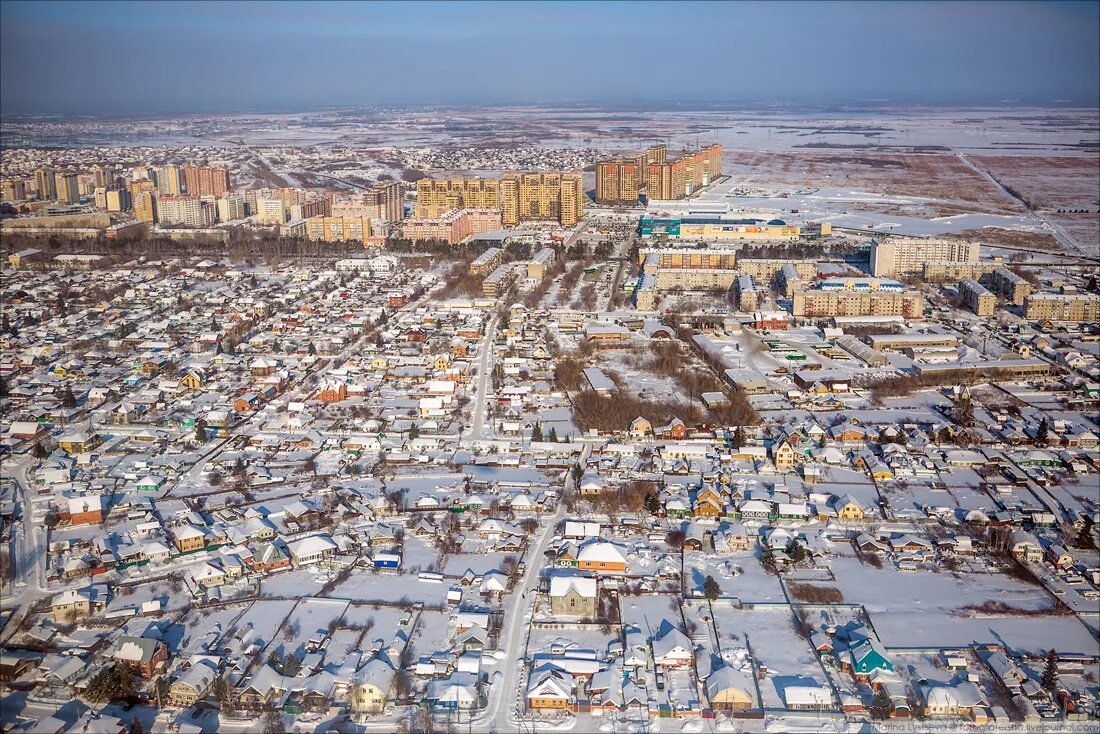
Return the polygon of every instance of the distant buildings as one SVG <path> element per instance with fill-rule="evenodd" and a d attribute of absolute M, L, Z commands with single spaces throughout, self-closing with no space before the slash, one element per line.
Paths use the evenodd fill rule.
<path fill-rule="evenodd" d="M 17 180 L 4 180 L 0 189 L 0 200 L 5 201 L 20 201 L 26 198 L 26 189 L 24 181 L 16 179 Z"/>
<path fill-rule="evenodd" d="M 244 197 L 239 194 L 227 193 L 215 201 L 217 216 L 219 222 L 229 222 L 244 219 L 247 215 L 247 209 Z"/>
<path fill-rule="evenodd" d="M 697 151 L 685 153 L 683 157 L 674 161 L 663 160 L 656 162 L 648 162 L 646 168 L 646 193 L 648 201 L 681 199 L 691 195 L 700 188 L 706 187 L 715 179 L 721 176 L 723 150 L 721 145 L 714 144 Z"/>
<path fill-rule="evenodd" d="M 55 169 L 43 167 L 36 170 L 35 175 L 36 192 L 39 199 L 46 201 L 52 201 L 57 199 L 56 185 L 55 180 Z"/>
<path fill-rule="evenodd" d="M 1003 296 L 1014 305 L 1023 305 L 1026 298 L 1031 294 L 1031 284 L 1019 275 L 1005 268 L 998 268 L 991 273 L 990 284 L 991 289 Z"/>
<path fill-rule="evenodd" d="M 160 195 L 180 195 L 182 192 L 183 185 L 180 169 L 177 165 L 168 164 L 160 168 L 157 175 L 157 190 Z M 196 192 L 187 191 L 190 195 L 196 195 Z"/>
<path fill-rule="evenodd" d="M 871 259 L 872 274 L 876 276 L 901 276 L 921 273 L 925 263 L 931 261 L 949 263 L 975 263 L 979 261 L 980 247 L 979 242 L 957 240 L 910 238 L 889 238 L 872 242 Z"/>
<path fill-rule="evenodd" d="M 498 267 L 502 260 L 502 252 L 499 248 L 491 247 L 486 250 L 473 261 L 470 263 L 470 273 L 475 274 L 483 275 L 490 273 Z"/>
<path fill-rule="evenodd" d="M 183 169 L 186 189 L 188 194 L 201 196 L 205 195 L 220 196 L 230 189 L 230 182 L 228 169 L 190 165 L 185 165 Z"/>
<path fill-rule="evenodd" d="M 143 222 L 157 222 L 157 200 L 154 182 L 148 179 L 142 179 L 133 182 L 130 187 L 130 196 L 135 218 Z"/>
<path fill-rule="evenodd" d="M 641 190 L 646 181 L 647 165 L 665 163 L 665 145 L 652 146 L 644 152 L 635 156 L 619 157 L 596 162 L 596 178 L 595 201 L 600 204 L 637 204 Z"/>
<path fill-rule="evenodd" d="M 385 182 L 352 196 L 340 198 L 331 204 L 331 216 L 373 219 L 384 219 L 391 222 L 401 221 L 404 217 L 403 199 L 404 195 L 399 182 Z"/>

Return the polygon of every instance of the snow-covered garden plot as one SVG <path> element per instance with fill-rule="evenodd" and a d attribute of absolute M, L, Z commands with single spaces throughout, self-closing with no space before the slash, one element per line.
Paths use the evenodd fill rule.
<path fill-rule="evenodd" d="M 354 651 L 359 648 L 359 641 L 362 634 L 362 629 L 341 627 L 333 632 L 325 652 L 326 663 L 340 664 Z M 354 618 L 356 609 L 352 607 L 345 612 L 343 625 L 358 625 L 359 621 Z"/>
<path fill-rule="evenodd" d="M 450 622 L 449 613 L 430 610 L 423 610 L 420 615 L 411 639 L 413 658 L 430 655 L 436 652 L 449 649 L 451 645 L 449 640 Z"/>
<path fill-rule="evenodd" d="M 573 628 L 567 623 L 560 629 L 547 629 L 537 626 L 531 627 L 526 655 L 537 666 L 543 662 L 552 661 L 554 657 L 582 655 L 592 651 L 597 659 L 606 659 L 610 642 L 620 640 L 618 626 L 614 626 L 611 632 L 604 632 L 597 628 L 589 627 L 583 629 Z"/>
<path fill-rule="evenodd" d="M 429 605 L 445 604 L 448 584 L 420 582 L 416 575 L 402 574 L 376 573 L 367 569 L 355 568 L 350 575 L 331 592 L 330 597 L 347 599 L 355 601 L 372 601 L 393 602 L 406 601 L 410 603 L 419 602 Z"/>
<path fill-rule="evenodd" d="M 1001 644 L 1024 650 L 1035 650 L 1053 646 L 1061 652 L 1096 653 L 1097 646 L 1089 631 L 1075 616 L 1058 613 L 1051 596 L 1040 586 L 1029 584 L 1003 574 L 939 571 L 900 571 L 887 562 L 881 570 L 862 563 L 848 553 L 834 555 L 830 564 L 836 579 L 835 585 L 842 593 L 846 602 L 864 604 L 881 641 L 888 647 L 962 646 L 976 643 Z"/>
<path fill-rule="evenodd" d="M 502 569 L 505 558 L 510 556 L 519 558 L 521 554 L 517 553 L 495 552 L 478 552 L 476 553 L 461 553 L 449 557 L 442 571 L 447 576 L 453 578 L 462 577 L 468 570 L 480 576 L 492 571 Z"/>
<path fill-rule="evenodd" d="M 245 604 L 210 608 L 194 607 L 174 624 L 169 626 L 165 631 L 162 640 L 168 645 L 172 656 L 185 658 L 197 654 L 206 654 L 212 652 L 213 646 L 223 638 L 227 632 L 238 626 L 238 622 L 248 608 Z"/>
<path fill-rule="evenodd" d="M 260 600 L 253 602 L 249 608 L 235 620 L 234 625 L 238 631 L 242 631 L 250 627 L 256 633 L 256 639 L 261 646 L 265 646 L 277 637 L 281 627 L 298 602 L 292 599 L 284 600 Z"/>
<path fill-rule="evenodd" d="M 679 595 L 674 594 L 647 594 L 635 596 L 620 596 L 621 619 L 624 626 L 633 625 L 648 637 L 656 636 L 663 622 L 667 621 L 676 627 L 680 626 L 682 620 Z"/>
<path fill-rule="evenodd" d="M 719 583 L 722 597 L 736 598 L 744 602 L 781 602 L 785 601 L 779 578 L 766 572 L 757 556 L 757 550 L 755 546 L 750 550 L 731 554 L 710 555 L 699 552 L 686 552 L 684 564 L 685 585 L 688 596 L 701 597 L 704 592 L 704 582 L 709 575 Z"/>
<path fill-rule="evenodd" d="M 724 605 L 714 605 L 714 616 L 722 658 L 731 662 L 740 662 L 749 648 L 757 665 L 766 667 L 766 678 L 759 681 L 760 694 L 765 708 L 785 708 L 784 689 L 790 686 L 819 686 L 827 684 L 820 665 L 808 641 L 797 632 L 793 612 L 788 606 L 758 607 L 747 610 L 734 609 Z"/>
<path fill-rule="evenodd" d="M 318 644 L 328 636 L 329 625 L 343 618 L 349 606 L 347 600 L 306 597 L 300 600 L 281 627 L 279 636 L 274 640 L 270 648 L 277 650 L 282 656 L 293 655 L 301 659 L 305 653 L 311 641 Z"/>

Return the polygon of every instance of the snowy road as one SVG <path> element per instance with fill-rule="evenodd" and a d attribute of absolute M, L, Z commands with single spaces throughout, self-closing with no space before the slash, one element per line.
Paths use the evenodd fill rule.
<path fill-rule="evenodd" d="M 487 325 L 478 368 L 478 383 L 475 401 L 475 409 L 469 439 L 475 441 L 484 438 L 484 428 L 488 388 L 489 382 L 491 378 L 493 343 L 497 319 L 495 314 Z"/>
<path fill-rule="evenodd" d="M 526 571 L 521 585 L 513 594 L 513 599 L 519 602 L 509 607 L 507 620 L 498 645 L 507 655 L 503 670 L 503 679 L 498 683 L 493 684 L 495 699 L 489 708 L 490 714 L 480 720 L 481 727 L 487 726 L 491 731 L 514 726 L 521 694 L 518 687 L 524 683 L 521 671 L 526 669 L 526 660 L 523 655 L 526 648 L 524 640 L 536 597 L 535 593 L 543 566 L 542 560 L 553 535 L 553 529 L 565 516 L 565 503 L 559 500 L 555 513 L 547 520 L 537 544 L 529 550 L 526 559 Z M 574 482 L 572 472 L 568 472 L 565 481 L 563 496 L 573 491 Z M 579 461 L 583 466 L 591 451 L 591 444 L 585 443 L 582 449 Z M 508 706 L 513 708 L 508 714 Z"/>

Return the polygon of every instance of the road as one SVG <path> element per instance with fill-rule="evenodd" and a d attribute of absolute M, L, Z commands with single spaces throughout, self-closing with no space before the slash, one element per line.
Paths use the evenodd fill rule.
<path fill-rule="evenodd" d="M 507 657 L 504 663 L 502 681 L 491 686 L 497 698 L 489 707 L 490 715 L 479 718 L 480 728 L 487 726 L 491 730 L 500 730 L 510 727 L 512 716 L 505 716 L 509 705 L 513 707 L 513 714 L 521 698 L 519 686 L 524 683 L 521 671 L 526 671 L 526 660 L 523 655 L 526 649 L 524 641 L 525 624 L 531 617 L 536 596 L 535 592 L 543 567 L 543 561 L 556 525 L 565 518 L 565 501 L 559 501 L 554 514 L 548 518 L 537 544 L 528 551 L 526 558 L 526 570 L 521 583 L 513 593 L 514 603 L 507 606 L 507 619 L 501 633 L 497 647 L 506 652 Z M 574 482 L 572 472 L 567 472 L 562 498 L 573 490 Z M 591 444 L 585 443 L 582 449 L 579 462 L 583 464 L 591 453 Z"/>
<path fill-rule="evenodd" d="M 493 362 L 493 347 L 497 318 L 495 314 L 487 324 L 478 369 L 478 383 L 475 401 L 474 415 L 468 438 L 473 441 L 481 440 L 485 434 L 484 428 L 488 390 L 488 386 L 491 382 L 491 374 Z"/>
<path fill-rule="evenodd" d="M 1029 215 L 1043 225 L 1052 234 L 1067 251 L 1074 251 L 1086 256 L 1096 256 L 1088 251 L 1071 235 L 1060 226 L 1052 222 L 1029 206 L 1029 204 L 1010 191 L 995 177 L 988 171 L 974 163 L 963 153 L 956 153 L 958 159 L 965 165 L 993 184 L 1005 197 L 1021 205 Z"/>
<path fill-rule="evenodd" d="M 19 505 L 20 522 L 14 529 L 12 563 L 14 585 L 10 593 L 4 593 L 0 599 L 0 608 L 16 610 L 6 629 L 9 633 L 18 628 L 19 621 L 36 601 L 49 593 L 44 589 L 45 577 L 44 569 L 46 554 L 47 530 L 40 520 L 36 520 L 32 505 L 31 483 L 30 472 L 36 462 L 28 453 L 17 459 L 9 459 L 4 462 L 3 476 L 14 482 Z"/>

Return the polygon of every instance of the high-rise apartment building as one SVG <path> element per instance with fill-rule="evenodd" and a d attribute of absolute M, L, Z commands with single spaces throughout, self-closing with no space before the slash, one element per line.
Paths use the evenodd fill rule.
<path fill-rule="evenodd" d="M 80 197 L 80 193 L 79 182 L 77 174 L 69 172 L 57 172 L 55 175 L 55 197 L 58 202 L 64 204 L 71 204 L 79 201 Z"/>
<path fill-rule="evenodd" d="M 140 179 L 132 183 L 130 188 L 131 200 L 135 218 L 143 222 L 157 222 L 157 205 L 154 181 L 147 179 Z"/>
<path fill-rule="evenodd" d="M 647 151 L 647 159 L 651 154 L 657 158 L 656 150 L 660 150 L 659 156 L 662 160 L 646 163 L 646 195 L 648 201 L 680 199 L 690 195 L 700 188 L 707 186 L 721 175 L 723 149 L 720 144 L 714 144 L 693 152 L 687 153 L 681 158 L 671 162 L 664 158 L 664 146 L 658 146 Z"/>
<path fill-rule="evenodd" d="M 55 176 L 55 171 L 51 168 L 46 167 L 35 170 L 35 176 L 36 192 L 39 200 L 48 201 L 53 201 L 57 199 Z"/>
<path fill-rule="evenodd" d="M 108 189 L 112 188 L 115 183 L 114 170 L 101 166 L 95 166 L 90 171 L 95 188 L 99 188 Z"/>
<path fill-rule="evenodd" d="M 525 220 L 556 220 L 566 227 L 573 227 L 583 215 L 584 194 L 582 176 L 578 173 L 508 173 L 501 179 L 500 196 L 503 227 L 512 227 Z"/>
<path fill-rule="evenodd" d="M 477 209 L 492 208 L 499 209 L 501 205 L 500 184 L 499 180 L 475 178 L 442 180 L 424 178 L 417 181 L 416 188 L 417 194 L 416 217 L 430 219 L 438 218 L 454 209 Z"/>
<path fill-rule="evenodd" d="M 202 197 L 191 195 L 163 195 L 157 197 L 157 218 L 159 223 L 163 225 L 181 225 L 189 227 L 206 227 L 214 224 L 214 206 L 212 201 L 203 201 Z"/>
<path fill-rule="evenodd" d="M 243 219 L 247 216 L 245 198 L 239 194 L 227 193 L 216 200 L 216 208 L 217 218 L 219 222 L 228 222 Z"/>
<path fill-rule="evenodd" d="M 189 165 L 185 165 L 183 169 L 185 186 L 188 194 L 193 195 L 211 195 L 217 197 L 229 190 L 230 186 L 229 171 L 223 168 Z"/>
<path fill-rule="evenodd" d="M 922 272 L 924 263 L 932 261 L 941 262 L 978 262 L 980 254 L 980 243 L 971 241 L 939 239 L 903 238 L 899 237 L 873 241 L 871 252 L 872 274 L 876 276 L 893 276 L 910 275 Z"/>
<path fill-rule="evenodd" d="M 255 213 L 260 224 L 267 225 L 283 225 L 287 220 L 287 208 L 285 203 L 282 199 L 276 198 L 256 198 Z"/>
<path fill-rule="evenodd" d="M 7 201 L 19 201 L 26 198 L 26 189 L 24 181 L 20 179 L 13 179 L 2 181 L 2 190 L 0 190 L 0 200 Z"/>
<path fill-rule="evenodd" d="M 183 179 L 180 168 L 175 165 L 169 164 L 162 167 L 158 170 L 157 181 L 158 194 L 161 195 L 177 196 L 181 194 L 183 189 Z"/>
<path fill-rule="evenodd" d="M 595 201 L 600 204 L 616 205 L 621 204 L 638 204 L 641 187 L 644 181 L 643 175 L 644 165 L 638 158 L 624 158 L 621 157 L 597 162 L 596 173 Z"/>
<path fill-rule="evenodd" d="M 110 189 L 106 191 L 106 209 L 110 212 L 117 212 L 128 211 L 131 207 L 131 198 L 129 189 Z"/>
<path fill-rule="evenodd" d="M 646 183 L 649 164 L 663 164 L 666 159 L 666 146 L 660 145 L 651 147 L 644 152 L 634 156 L 621 156 L 601 161 L 596 164 L 596 178 L 595 199 L 596 203 L 613 205 L 637 203 L 642 188 Z"/>

